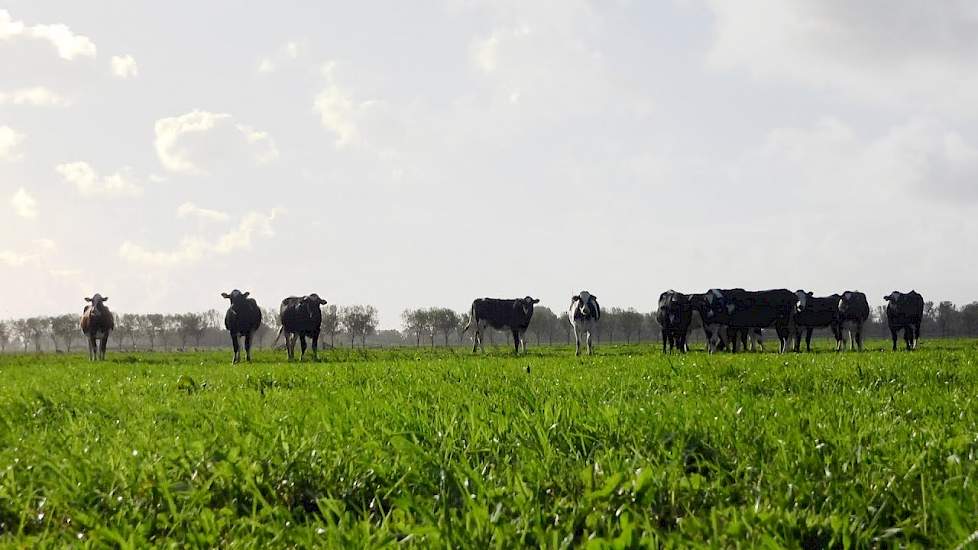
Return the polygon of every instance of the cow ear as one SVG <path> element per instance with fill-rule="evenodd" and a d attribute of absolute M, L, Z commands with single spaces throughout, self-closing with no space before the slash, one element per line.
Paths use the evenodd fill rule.
<path fill-rule="evenodd" d="M 248 298 L 250 294 L 250 291 L 247 291 L 242 294 L 243 299 L 244 298 Z"/>
<path fill-rule="evenodd" d="M 596 295 L 593 295 L 592 293 L 591 298 L 592 300 L 596 301 L 597 299 Z"/>
<path fill-rule="evenodd" d="M 92 300 L 93 299 L 89 297 L 85 297 L 84 300 L 87 302 L 91 302 Z"/>
<path fill-rule="evenodd" d="M 223 298 L 228 299 L 230 298 L 230 295 L 228 293 L 224 292 L 222 292 L 221 295 Z"/>
<path fill-rule="evenodd" d="M 809 291 L 811 292 L 807 292 L 807 294 L 809 297 L 813 297 L 814 294 L 813 291 Z"/>
<path fill-rule="evenodd" d="M 327 300 L 320 298 L 320 302 L 319 300 L 320 305 L 325 305 L 327 304 Z"/>
<path fill-rule="evenodd" d="M 540 302 L 540 300 L 538 299 L 533 299 L 532 302 L 534 304 L 536 304 Z"/>
<path fill-rule="evenodd" d="M 107 296 L 106 296 L 102 298 L 103 303 L 104 301 L 108 301 L 109 297 Z"/>
<path fill-rule="evenodd" d="M 575 295 L 573 296 L 572 297 L 572 303 L 576 301 L 580 300 L 580 296 L 579 295 Z"/>

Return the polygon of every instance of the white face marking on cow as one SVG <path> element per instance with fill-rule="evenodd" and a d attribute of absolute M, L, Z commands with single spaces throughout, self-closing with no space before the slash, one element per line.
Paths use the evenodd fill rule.
<path fill-rule="evenodd" d="M 733 304 L 729 304 L 725 307 L 727 307 L 728 314 L 733 314 L 735 309 L 735 305 Z"/>

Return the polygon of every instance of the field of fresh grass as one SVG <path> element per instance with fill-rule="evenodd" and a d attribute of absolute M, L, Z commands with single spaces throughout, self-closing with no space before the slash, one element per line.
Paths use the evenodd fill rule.
<path fill-rule="evenodd" d="M 168 354 L 111 352 L 107 363 L 90 364 L 80 355 L 0 355 L 0 545 L 188 546 L 461 547 L 580 546 L 885 546 L 956 547 L 978 529 L 978 367 L 978 342 L 926 341 L 916 353 L 808 354 L 662 355 L 652 346 L 600 347 L 594 357 L 575 358 L 568 348 L 531 348 L 527 357 L 514 358 L 500 348 L 484 358 L 456 350 L 338 350 L 322 353 L 321 363 L 286 364 L 283 353 L 260 352 L 252 365 L 230 366 L 230 352 Z"/>

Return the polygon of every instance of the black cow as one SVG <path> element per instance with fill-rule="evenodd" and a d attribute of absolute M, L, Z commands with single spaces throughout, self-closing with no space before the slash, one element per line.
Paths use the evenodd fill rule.
<path fill-rule="evenodd" d="M 474 324 L 473 354 L 479 347 L 484 351 L 482 344 L 482 332 L 488 326 L 497 330 L 507 328 L 511 330 L 513 335 L 515 351 L 518 355 L 521 347 L 525 354 L 525 340 L 524 336 L 533 314 L 533 306 L 540 300 L 528 297 L 517 299 L 505 299 L 483 298 L 474 300 L 471 307 L 469 321 L 463 329 L 463 334 Z"/>
<path fill-rule="evenodd" d="M 280 309 L 280 319 L 281 325 L 279 336 L 284 335 L 289 360 L 293 360 L 296 338 L 300 341 L 301 350 L 300 363 L 303 359 L 307 348 L 306 337 L 310 338 L 313 358 L 318 358 L 318 343 L 322 321 L 322 313 L 320 307 L 327 304 L 326 300 L 320 298 L 316 293 L 300 297 L 288 297 L 281 302 Z"/>
<path fill-rule="evenodd" d="M 870 312 L 868 301 L 864 293 L 856 291 L 847 291 L 842 294 L 838 304 L 839 318 L 839 331 L 837 343 L 837 351 L 843 351 L 845 347 L 845 340 L 842 334 L 842 330 L 848 330 L 849 340 L 849 349 L 863 351 L 862 327 L 869 318 Z"/>
<path fill-rule="evenodd" d="M 896 351 L 899 330 L 903 330 L 906 344 L 908 350 L 916 350 L 920 334 L 920 329 L 923 315 L 924 301 L 921 295 L 912 290 L 908 293 L 894 292 L 883 298 L 889 303 L 886 310 L 887 316 L 887 322 L 891 333 L 893 345 L 892 351 Z"/>
<path fill-rule="evenodd" d="M 743 291 L 743 289 L 712 289 L 703 294 L 690 294 L 690 309 L 699 313 L 707 345 L 707 351 L 713 353 L 726 347 L 725 338 L 737 332 L 729 330 L 726 324 L 728 312 L 720 302 L 724 293 L 729 293 L 735 291 Z"/>
<path fill-rule="evenodd" d="M 705 294 L 694 295 L 691 299 L 694 309 L 700 312 L 704 322 L 704 328 L 709 337 L 708 324 L 722 334 L 724 328 L 728 329 L 728 335 L 741 334 L 746 338 L 746 330 L 761 329 L 773 326 L 777 333 L 780 345 L 780 353 L 787 352 L 797 300 L 795 294 L 785 289 L 758 291 L 748 291 L 741 289 L 712 289 Z M 737 339 L 733 338 L 730 344 L 731 352 L 737 352 Z M 717 346 L 710 344 L 711 351 L 715 350 Z"/>
<path fill-rule="evenodd" d="M 795 293 L 798 300 L 794 317 L 794 352 L 800 352 L 801 332 L 805 331 L 806 350 L 811 352 L 811 341 L 813 333 L 816 328 L 830 328 L 837 343 L 841 341 L 841 332 L 839 320 L 839 302 L 842 296 L 835 294 L 825 297 L 815 297 L 813 293 L 799 290 Z"/>
<path fill-rule="evenodd" d="M 568 313 L 568 318 L 575 335 L 576 355 L 580 356 L 581 339 L 583 335 L 586 339 L 586 346 L 588 355 L 593 354 L 592 333 L 601 316 L 601 310 L 596 296 L 587 291 L 583 291 L 573 297 Z"/>
<path fill-rule="evenodd" d="M 688 350 L 687 341 L 689 329 L 691 323 L 693 310 L 690 296 L 673 290 L 669 290 L 660 294 L 656 319 L 661 328 L 663 354 L 677 348 L 684 353 Z"/>
<path fill-rule="evenodd" d="M 93 297 L 84 299 L 91 304 L 85 306 L 80 321 L 81 330 L 88 339 L 89 357 L 90 361 L 105 360 L 108 336 L 114 328 L 114 317 L 108 307 L 103 304 L 109 299 L 97 293 Z"/>
<path fill-rule="evenodd" d="M 241 292 L 236 289 L 229 294 L 225 292 L 220 295 L 231 302 L 225 317 L 225 327 L 229 331 L 234 352 L 233 365 L 240 362 L 240 350 L 239 339 L 243 335 L 247 361 L 251 363 L 251 349 L 252 337 L 261 325 L 262 319 L 261 311 L 254 299 L 249 297 L 250 292 Z"/>

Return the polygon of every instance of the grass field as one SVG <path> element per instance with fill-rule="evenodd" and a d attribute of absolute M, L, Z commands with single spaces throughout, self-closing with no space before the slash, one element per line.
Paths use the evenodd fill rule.
<path fill-rule="evenodd" d="M 283 353 L 260 352 L 252 365 L 230 366 L 230 353 L 110 353 L 108 362 L 90 365 L 81 355 L 0 355 L 0 545 L 343 546 L 483 547 L 638 546 L 887 546 L 956 547 L 978 528 L 978 402 L 978 342 L 926 341 L 918 352 L 705 355 L 663 356 L 652 346 L 601 347 L 594 357 L 575 358 L 567 348 L 531 348 L 528 356 L 515 358 L 499 348 L 486 357 L 450 350 L 329 351 L 315 364 L 286 364 Z"/>

